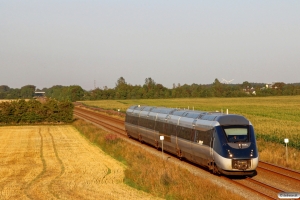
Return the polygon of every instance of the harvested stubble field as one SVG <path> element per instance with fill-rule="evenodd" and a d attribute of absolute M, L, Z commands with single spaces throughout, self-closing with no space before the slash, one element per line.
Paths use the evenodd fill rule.
<path fill-rule="evenodd" d="M 123 183 L 125 166 L 121 163 L 113 159 L 81 136 L 73 126 L 66 125 L 62 126 L 20 126 L 0 127 L 0 199 L 158 199 L 141 191 L 136 190 L 128 186 Z"/>

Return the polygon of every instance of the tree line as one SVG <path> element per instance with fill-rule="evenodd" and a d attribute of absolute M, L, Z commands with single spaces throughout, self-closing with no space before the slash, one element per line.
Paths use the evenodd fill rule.
<path fill-rule="evenodd" d="M 6 101 L 0 102 L 0 124 L 20 124 L 43 123 L 68 123 L 72 122 L 73 118 L 73 110 L 74 106 L 72 102 L 68 101 L 58 101 L 54 99 L 50 98 L 45 100 L 42 104 L 41 102 L 33 99 L 27 101 L 23 99 L 10 101 Z"/>
<path fill-rule="evenodd" d="M 13 89 L 4 85 L 0 86 L 0 99 L 22 99 L 24 98 L 29 99 L 34 97 L 34 91 L 44 91 L 47 97 L 51 97 L 60 100 L 68 101 L 91 100 L 123 99 L 147 99 L 170 98 L 181 98 L 229 97 L 267 96 L 294 95 L 300 95 L 300 83 L 286 84 L 282 82 L 278 82 L 266 87 L 266 83 L 251 83 L 246 81 L 241 84 L 228 84 L 222 83 L 216 78 L 212 84 L 195 84 L 187 85 L 173 84 L 173 88 L 166 88 L 161 84 L 157 83 L 151 78 L 146 78 L 144 85 L 134 85 L 127 83 L 123 77 L 119 77 L 114 88 L 106 88 L 108 87 L 99 88 L 99 87 L 89 91 L 84 90 L 81 86 L 76 85 L 66 86 L 56 85 L 50 88 L 44 88 L 41 90 L 37 90 L 35 86 L 29 85 L 24 86 L 20 89 Z"/>

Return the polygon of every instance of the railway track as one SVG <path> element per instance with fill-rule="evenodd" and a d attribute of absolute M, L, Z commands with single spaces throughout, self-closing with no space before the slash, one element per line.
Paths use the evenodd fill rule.
<path fill-rule="evenodd" d="M 257 193 L 262 197 L 266 199 L 278 199 L 278 193 L 283 192 L 282 190 L 265 183 L 261 182 L 249 177 L 244 178 L 240 179 L 230 178 L 224 176 L 220 177 L 233 184 L 243 188 L 247 190 L 249 190 L 255 193 Z"/>
<path fill-rule="evenodd" d="M 231 177 L 221 176 L 221 178 L 235 185 L 258 194 L 262 197 L 266 199 L 278 199 L 278 193 L 283 192 L 300 192 L 300 173 L 296 171 L 285 168 L 261 161 L 260 161 L 257 169 L 258 175 L 254 177 L 249 177 L 235 178 Z M 123 137 L 127 137 L 127 133 L 126 133 L 123 120 L 117 119 L 107 115 L 92 111 L 82 108 L 76 106 L 74 110 L 74 115 L 87 120 L 108 130 L 116 133 Z M 269 176 L 274 178 L 275 181 L 271 180 L 267 181 L 263 178 L 264 174 L 269 174 Z M 281 182 L 284 184 L 277 184 Z"/>
<path fill-rule="evenodd" d="M 288 178 L 291 181 L 297 181 L 299 185 L 300 181 L 300 173 L 297 171 L 286 168 L 279 166 L 273 165 L 273 164 L 262 161 L 260 161 L 258 165 L 258 169 L 259 169 L 271 172 L 275 174 L 284 178 Z"/>
<path fill-rule="evenodd" d="M 79 111 L 75 109 L 74 111 L 74 115 L 86 120 L 87 120 L 97 125 L 99 125 L 105 129 L 116 133 L 121 135 L 122 136 L 126 136 L 126 133 L 124 127 L 124 122 L 124 120 L 122 124 L 121 120 L 112 120 L 109 122 L 108 117 L 104 115 L 98 114 L 91 114 L 90 112 L 82 111 L 84 110 Z M 111 125 L 117 123 L 119 125 Z M 114 123 L 110 122 L 112 121 L 116 122 Z M 123 126 L 123 128 L 120 127 L 120 125 Z M 99 117 L 100 116 L 102 117 Z"/>
<path fill-rule="evenodd" d="M 102 113 L 89 110 L 88 110 L 84 108 L 79 107 L 75 107 L 74 112 L 75 113 L 80 113 L 89 114 L 91 115 L 100 117 L 102 120 L 105 119 L 109 121 L 110 122 L 118 123 L 119 124 L 124 126 L 124 120 L 119 120 L 121 119 L 114 118 L 108 115 L 102 114 Z"/>

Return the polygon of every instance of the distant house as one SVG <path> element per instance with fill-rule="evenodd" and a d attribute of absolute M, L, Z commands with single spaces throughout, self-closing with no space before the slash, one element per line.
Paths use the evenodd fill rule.
<path fill-rule="evenodd" d="M 260 88 L 263 89 L 276 89 L 279 87 L 277 85 L 282 83 L 277 82 L 274 82 L 271 84 L 266 84 L 266 87 Z"/>
<path fill-rule="evenodd" d="M 247 87 L 242 90 L 247 94 L 257 95 L 256 94 L 256 92 L 254 87 L 251 87 L 251 89 L 248 85 Z"/>
<path fill-rule="evenodd" d="M 38 93 L 37 90 L 34 94 L 34 98 L 46 97 L 45 96 L 45 92 L 39 91 Z"/>

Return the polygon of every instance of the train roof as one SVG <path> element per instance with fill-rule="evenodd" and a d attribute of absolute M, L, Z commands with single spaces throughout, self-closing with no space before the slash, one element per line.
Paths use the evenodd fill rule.
<path fill-rule="evenodd" d="M 239 115 L 235 115 L 231 114 L 229 115 L 223 114 L 225 115 L 219 116 L 214 120 L 217 121 L 218 121 L 220 125 L 233 125 L 237 124 L 242 125 L 247 125 L 251 124 L 250 121 L 243 116 Z"/>
<path fill-rule="evenodd" d="M 157 107 L 159 108 L 155 108 L 150 112 L 154 112 L 164 114 L 169 114 L 176 110 L 177 109 L 173 109 L 162 107 Z"/>
<path fill-rule="evenodd" d="M 219 112 L 210 112 L 194 110 L 183 110 L 172 108 L 161 107 L 147 106 L 138 106 L 134 105 L 136 106 L 132 106 L 126 111 L 129 113 L 135 112 L 147 111 L 150 113 L 157 113 L 161 114 L 177 116 L 181 117 L 197 119 L 211 121 L 215 121 L 219 122 L 220 125 L 227 125 L 240 124 L 249 125 L 250 122 L 244 116 L 233 114 L 227 114 Z"/>

